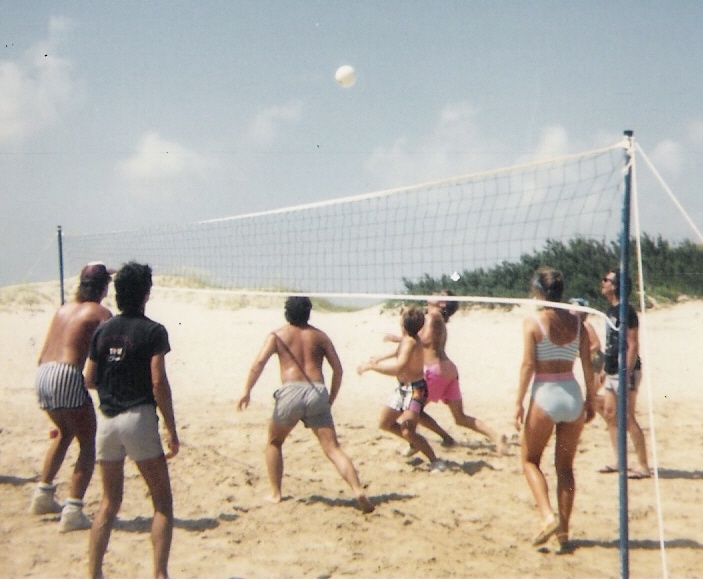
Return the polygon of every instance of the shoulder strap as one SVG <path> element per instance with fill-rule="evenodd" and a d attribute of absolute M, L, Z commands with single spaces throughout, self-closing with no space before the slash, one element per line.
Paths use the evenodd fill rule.
<path fill-rule="evenodd" d="M 533 317 L 539 328 L 542 334 L 543 339 L 545 338 L 549 340 L 549 336 L 548 336 L 544 326 L 543 325 L 538 316 L 539 315 L 533 315 Z"/>
<path fill-rule="evenodd" d="M 282 345 L 291 358 L 310 384 L 314 386 L 314 382 L 310 379 L 300 363 L 285 342 L 276 332 L 272 332 L 272 334 Z"/>

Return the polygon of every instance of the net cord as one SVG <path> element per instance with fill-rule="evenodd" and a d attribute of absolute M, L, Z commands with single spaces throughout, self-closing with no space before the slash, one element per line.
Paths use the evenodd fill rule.
<path fill-rule="evenodd" d="M 208 224 L 259 217 L 284 213 L 318 208 L 390 196 L 406 191 L 424 188 L 431 188 L 449 184 L 457 181 L 474 180 L 500 174 L 533 167 L 564 162 L 574 159 L 603 154 L 613 150 L 625 148 L 628 146 L 625 139 L 615 144 L 583 153 L 575 154 L 507 167 L 434 181 L 402 187 L 355 195 L 328 200 L 315 202 L 263 211 L 201 221 L 197 224 Z"/>
<path fill-rule="evenodd" d="M 607 318 L 604 312 L 592 308 L 569 303 L 548 301 L 531 298 L 515 298 L 480 296 L 442 296 L 443 301 L 465 303 L 523 306 L 546 307 L 580 312 L 594 315 L 603 319 L 612 329 L 617 330 L 616 326 Z M 406 302 L 411 301 L 422 302 L 438 299 L 436 294 L 423 295 L 366 293 L 310 292 L 286 292 L 266 291 L 265 296 L 270 297 L 303 297 L 329 299 L 341 298 L 380 301 L 399 301 Z M 240 290 L 201 288 L 189 288 L 169 287 L 164 289 L 170 292 L 183 293 L 204 293 L 228 295 L 254 296 L 261 297 L 263 292 L 254 290 Z"/>
<path fill-rule="evenodd" d="M 651 171 L 671 200 L 698 237 L 699 241 L 703 243 L 703 235 L 673 193 L 649 159 L 638 143 L 636 145 L 637 150 L 645 161 Z"/>

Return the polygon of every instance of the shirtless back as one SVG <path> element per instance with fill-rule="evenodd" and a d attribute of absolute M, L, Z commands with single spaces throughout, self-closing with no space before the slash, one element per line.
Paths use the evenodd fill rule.
<path fill-rule="evenodd" d="M 62 512 L 59 527 L 62 532 L 90 528 L 90 521 L 82 511 L 82 500 L 92 476 L 95 460 L 96 417 L 91 398 L 85 386 L 83 372 L 92 336 L 97 327 L 112 316 L 111 312 L 99 303 L 105 298 L 113 270 L 98 262 L 86 264 L 80 275 L 80 283 L 72 302 L 60 306 L 51 321 L 38 360 L 35 382 L 35 388 L 40 408 L 45 411 L 55 427 L 52 431 L 53 438 L 45 457 L 40 481 L 32 498 L 29 511 L 35 514 Z M 74 439 L 78 440 L 79 452 L 71 479 L 68 499 L 63 507 L 54 499 L 55 486 L 53 481 L 62 464 L 69 446 Z"/>
<path fill-rule="evenodd" d="M 55 314 L 49 327 L 43 348 L 38 359 L 38 365 L 51 362 L 70 364 L 82 370 L 87 357 L 91 337 L 98 325 L 111 317 L 111 311 L 98 303 L 90 301 L 88 302 L 72 302 L 62 305 Z"/>
<path fill-rule="evenodd" d="M 299 327 L 288 324 L 276 330 L 275 334 L 281 342 L 275 342 L 275 346 L 279 359 L 281 382 L 296 381 L 305 381 L 309 379 L 315 382 L 324 383 L 322 368 L 324 359 L 333 360 L 338 360 L 330 339 L 325 333 L 310 325 Z"/>
<path fill-rule="evenodd" d="M 448 378 L 458 377 L 456 367 L 451 361 L 446 353 L 447 334 L 446 321 L 456 310 L 454 307 L 449 314 L 446 314 L 447 302 L 444 300 L 429 301 L 425 317 L 425 324 L 419 334 L 423 344 L 424 350 L 424 363 L 426 367 L 431 365 L 438 364 L 442 375 Z"/>
<path fill-rule="evenodd" d="M 423 343 L 425 359 L 426 364 L 442 360 L 448 359 L 445 349 L 447 340 L 447 332 L 446 325 L 438 307 L 432 305 L 428 305 L 426 316 L 426 322 L 420 334 Z"/>

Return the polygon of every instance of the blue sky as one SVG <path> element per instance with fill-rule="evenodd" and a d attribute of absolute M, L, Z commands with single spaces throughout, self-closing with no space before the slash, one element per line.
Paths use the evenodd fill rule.
<path fill-rule="evenodd" d="M 462 1 L 125 1 L 117 2 L 0 0 L 0 285 L 54 277 L 56 225 L 73 234 L 134 229 L 166 223 L 184 223 L 333 198 L 505 166 L 540 156 L 576 152 L 614 143 L 629 128 L 697 225 L 703 227 L 703 197 L 698 190 L 703 178 L 703 3 L 694 0 L 650 2 Z M 652 226 L 671 239 L 691 233 L 658 191 L 643 215 L 653 215 Z M 353 64 L 359 77 L 355 86 L 345 90 L 334 83 L 334 72 L 341 64 Z M 640 178 L 640 188 L 654 185 Z"/>

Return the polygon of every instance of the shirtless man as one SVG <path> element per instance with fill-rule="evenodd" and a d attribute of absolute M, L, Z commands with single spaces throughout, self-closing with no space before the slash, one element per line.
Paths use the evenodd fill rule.
<path fill-rule="evenodd" d="M 340 390 L 343 372 L 342 366 L 333 343 L 326 334 L 308 323 L 312 303 L 308 297 L 289 297 L 285 304 L 285 317 L 288 323 L 268 335 L 260 352 L 251 366 L 237 409 L 241 411 L 249 406 L 251 391 L 258 380 L 271 356 L 277 354 L 280 367 L 281 388 L 274 393 L 275 404 L 272 418 L 269 425 L 268 440 L 265 453 L 272 493 L 269 500 L 277 504 L 282 500 L 283 456 L 282 447 L 288 435 L 300 420 L 315 433 L 325 454 L 351 488 L 362 511 L 367 514 L 374 510 L 374 506 L 364 492 L 353 464 L 338 444 L 331 408 Z M 325 386 L 322 365 L 326 358 L 332 369 L 331 388 L 329 394 Z"/>
<path fill-rule="evenodd" d="M 418 334 L 424 324 L 424 314 L 418 309 L 412 307 L 401 312 L 401 328 L 402 332 L 397 349 L 393 352 L 384 356 L 373 357 L 367 362 L 359 365 L 357 371 L 360 375 L 369 370 L 397 378 L 400 383 L 382 411 L 379 423 L 380 428 L 404 439 L 426 456 L 432 470 L 445 470 L 446 466 L 442 460 L 438 460 L 430 445 L 424 437 L 416 433 L 416 427 L 428 397 L 428 391 L 424 376 L 423 357 L 423 346 Z M 381 363 L 390 358 L 395 358 L 391 363 Z"/>
<path fill-rule="evenodd" d="M 446 325 L 450 318 L 458 309 L 458 301 L 448 301 L 441 298 L 453 295 L 448 289 L 435 293 L 437 299 L 428 301 L 425 317 L 425 323 L 418 334 L 423 344 L 424 352 L 424 375 L 428 389 L 428 403 L 442 401 L 448 406 L 456 424 L 475 431 L 491 439 L 500 455 L 507 453 L 507 437 L 496 432 L 479 419 L 464 413 L 462 395 L 459 385 L 458 369 L 446 354 L 447 330 Z M 450 446 L 455 443 L 452 437 L 424 410 L 419 419 L 419 423 L 442 437 L 444 446 Z M 418 449 L 411 447 L 406 454 L 413 454 Z"/>
<path fill-rule="evenodd" d="M 106 296 L 113 271 L 97 261 L 86 265 L 81 271 L 80 282 L 73 301 L 62 305 L 54 315 L 39 357 L 35 383 L 39 404 L 55 425 L 58 433 L 52 441 L 45 457 L 40 481 L 32 497 L 30 512 L 34 514 L 61 513 L 59 528 L 61 532 L 90 528 L 91 523 L 82 510 L 84 496 L 94 471 L 95 453 L 96 417 L 92 401 L 86 389 L 82 372 L 87 357 L 91 337 L 96 327 L 113 316 L 101 303 Z M 54 497 L 55 487 L 53 481 L 61 466 L 73 438 L 78 439 L 80 449 L 69 487 L 69 496 L 63 509 Z"/>

